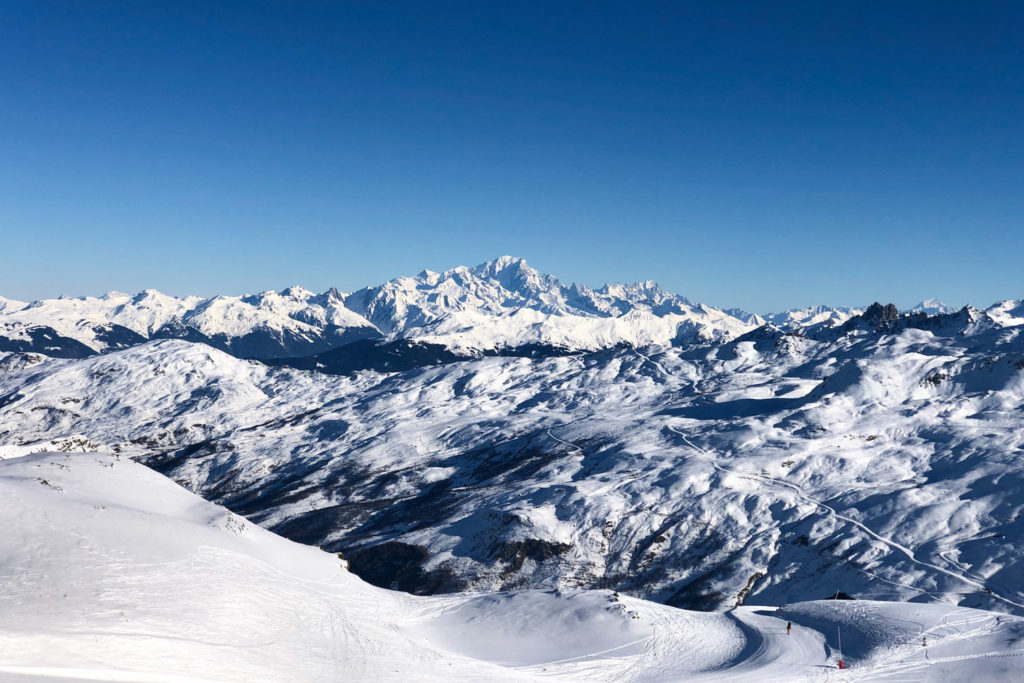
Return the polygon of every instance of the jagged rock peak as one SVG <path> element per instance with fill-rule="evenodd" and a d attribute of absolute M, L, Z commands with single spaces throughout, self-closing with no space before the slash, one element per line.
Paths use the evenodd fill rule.
<path fill-rule="evenodd" d="M 864 311 L 861 317 L 871 325 L 877 328 L 885 328 L 889 327 L 899 319 L 899 311 L 895 305 L 891 303 L 883 305 L 876 301 Z"/>

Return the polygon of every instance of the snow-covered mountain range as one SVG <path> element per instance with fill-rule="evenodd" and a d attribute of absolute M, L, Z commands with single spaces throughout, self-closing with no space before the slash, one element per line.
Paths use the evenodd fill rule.
<path fill-rule="evenodd" d="M 100 297 L 59 298 L 28 303 L 0 298 L 0 351 L 41 352 L 51 356 L 80 358 L 160 339 L 178 339 L 204 343 L 241 358 L 274 359 L 308 359 L 331 350 L 335 366 L 339 355 L 345 356 L 344 368 L 383 368 L 372 356 L 403 354 L 413 347 L 427 357 L 437 357 L 440 349 L 458 359 L 488 354 L 517 355 L 611 348 L 619 344 L 666 346 L 729 341 L 767 322 L 786 331 L 842 323 L 863 313 L 864 308 L 818 306 L 759 316 L 736 309 L 720 310 L 664 291 L 654 282 L 606 285 L 598 290 L 576 284 L 566 285 L 553 276 L 539 273 L 522 259 L 505 256 L 472 268 L 459 266 L 443 273 L 426 271 L 347 294 L 334 289 L 318 294 L 296 287 L 250 295 L 176 298 L 149 289 L 134 295 L 112 292 Z M 932 314 L 953 313 L 944 303 L 929 299 L 908 311 Z M 1020 304 L 1009 300 L 990 309 L 994 315 Z M 287 363 L 300 367 L 317 367 L 316 360 Z M 354 344 L 342 354 L 337 349 Z"/>
<path fill-rule="evenodd" d="M 473 268 L 457 267 L 443 273 L 424 272 L 344 295 L 333 289 L 318 295 L 298 287 L 252 295 L 174 298 L 149 289 L 133 296 L 112 291 L 102 297 L 62 298 L 29 303 L 0 299 L 0 350 L 41 352 L 62 357 L 83 357 L 157 339 L 174 338 L 205 343 L 240 357 L 271 358 L 311 356 L 362 339 L 386 340 L 406 339 L 441 345 L 464 356 L 537 344 L 573 350 L 594 350 L 622 343 L 637 345 L 730 340 L 764 322 L 761 318 L 737 311 L 730 313 L 665 292 L 652 282 L 591 288 L 576 284 L 566 285 L 529 267 L 524 260 L 506 256 Z M 793 315 L 788 318 L 805 324 L 809 318 Z M 823 308 L 818 317 L 828 317 Z"/>
<path fill-rule="evenodd" d="M 1019 575 L 1024 562 L 1024 481 L 1020 476 L 1024 444 L 1024 306 L 1018 301 L 936 315 L 874 304 L 861 310 L 810 310 L 770 322 L 688 303 L 650 285 L 589 289 L 562 285 L 510 258 L 475 268 L 424 274 L 346 296 L 287 291 L 258 306 L 239 300 L 181 304 L 190 311 L 294 310 L 283 299 L 319 302 L 320 321 L 356 314 L 381 339 L 344 344 L 304 363 L 246 361 L 189 339 L 155 340 L 77 359 L 11 351 L 0 358 L 0 445 L 19 449 L 64 448 L 108 451 L 137 458 L 204 496 L 290 538 L 347 554 L 357 574 L 378 585 L 420 593 L 523 588 L 610 588 L 687 608 L 721 608 L 749 601 L 778 604 L 842 592 L 891 599 L 931 600 L 1024 614 Z M 159 315 L 109 324 L 150 333 L 191 314 L 164 299 Z M 368 344 L 395 372 L 335 366 Z M 3 315 L 22 315 L 33 307 L 7 303 Z M 331 301 L 344 301 L 345 312 L 327 313 Z"/>

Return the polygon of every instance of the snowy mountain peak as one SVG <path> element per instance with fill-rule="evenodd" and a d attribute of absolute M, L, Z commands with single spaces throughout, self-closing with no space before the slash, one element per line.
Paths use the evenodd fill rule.
<path fill-rule="evenodd" d="M 618 283 L 607 283 L 597 290 L 598 293 L 614 297 L 623 298 L 635 297 L 642 295 L 648 295 L 657 297 L 670 296 L 655 280 L 646 280 L 630 284 Z"/>
<path fill-rule="evenodd" d="M 861 308 L 835 307 L 823 305 L 816 305 L 797 309 L 791 309 L 777 313 L 770 313 L 764 316 L 764 320 L 784 330 L 791 330 L 814 325 L 841 325 L 851 318 L 860 315 L 865 310 Z"/>
<path fill-rule="evenodd" d="M 203 300 L 199 297 L 188 297 L 181 299 L 164 294 L 154 289 L 146 289 L 129 298 L 129 304 L 151 309 L 162 308 L 170 308 L 175 309 L 182 305 L 188 306 L 188 302 L 197 302 Z"/>
<path fill-rule="evenodd" d="M 287 297 L 304 301 L 314 296 L 314 293 L 298 285 L 294 285 L 285 289 L 280 292 L 281 296 Z"/>
<path fill-rule="evenodd" d="M 432 285 L 437 283 L 441 276 L 439 273 L 425 269 L 416 276 L 417 278 L 426 282 Z"/>
<path fill-rule="evenodd" d="M 471 269 L 474 272 L 483 276 L 494 276 L 507 271 L 515 272 L 530 271 L 537 272 L 529 266 L 525 259 L 508 255 L 504 255 L 497 258 L 479 265 Z"/>
<path fill-rule="evenodd" d="M 938 299 L 933 298 L 922 301 L 907 311 L 913 313 L 925 313 L 930 315 L 945 314 L 956 312 L 956 308 L 948 305 Z"/>
<path fill-rule="evenodd" d="M 149 288 L 141 291 L 132 296 L 131 299 L 133 303 L 140 303 L 144 301 L 154 299 L 158 300 L 163 297 L 170 298 L 158 291 L 159 290 Z"/>
<path fill-rule="evenodd" d="M 731 308 L 729 309 L 725 309 L 724 312 L 746 323 L 758 325 L 765 325 L 766 323 L 765 319 L 758 315 L 751 313 L 739 308 Z M 772 327 L 776 327 L 773 324 Z"/>
<path fill-rule="evenodd" d="M 1003 327 L 1013 327 L 1024 325 L 1024 300 L 1018 299 L 1014 300 L 1004 300 L 986 309 L 985 313 Z"/>
<path fill-rule="evenodd" d="M 545 293 L 562 287 L 560 282 L 552 276 L 543 274 L 529 266 L 525 259 L 509 256 L 504 256 L 467 270 L 474 276 L 492 280 L 498 283 L 506 290 L 520 294 L 527 298 Z"/>
<path fill-rule="evenodd" d="M 28 303 L 16 300 L 0 297 L 0 314 L 20 310 L 28 306 Z"/>
<path fill-rule="evenodd" d="M 733 338 L 751 329 L 752 325 L 711 307 L 695 306 L 685 299 L 666 292 L 651 280 L 632 285 L 610 284 L 597 291 L 580 284 L 565 285 L 552 275 L 540 273 L 521 258 L 505 256 L 473 267 L 458 266 L 440 274 L 424 271 L 414 278 L 398 278 L 377 287 L 363 289 L 346 298 L 346 306 L 364 317 L 390 338 L 413 338 L 466 351 L 516 347 L 527 343 L 582 349 L 606 348 L 623 342 L 640 345 Z"/>

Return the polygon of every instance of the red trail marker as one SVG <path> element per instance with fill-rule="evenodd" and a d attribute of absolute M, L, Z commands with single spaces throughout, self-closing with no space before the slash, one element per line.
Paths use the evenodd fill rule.
<path fill-rule="evenodd" d="M 842 671 L 844 668 L 844 663 L 842 658 L 841 649 L 841 632 L 839 626 L 837 626 L 837 640 L 839 657 L 838 658 L 838 668 Z"/>

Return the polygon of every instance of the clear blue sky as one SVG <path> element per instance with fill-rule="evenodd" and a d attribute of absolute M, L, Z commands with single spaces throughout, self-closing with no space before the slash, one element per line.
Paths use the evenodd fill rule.
<path fill-rule="evenodd" d="M 761 312 L 816 303 L 858 304 L 880 299 L 906 306 L 930 296 L 983 306 L 1024 292 L 1024 2 L 755 2 L 647 3 L 466 2 L 52 2 L 8 0 L 0 9 L 0 296 L 25 299 L 152 287 L 174 294 L 240 293 L 299 284 L 311 289 L 354 289 L 402 274 L 476 263 L 510 252 L 565 280 L 589 284 L 650 279 L 695 300 Z"/>

